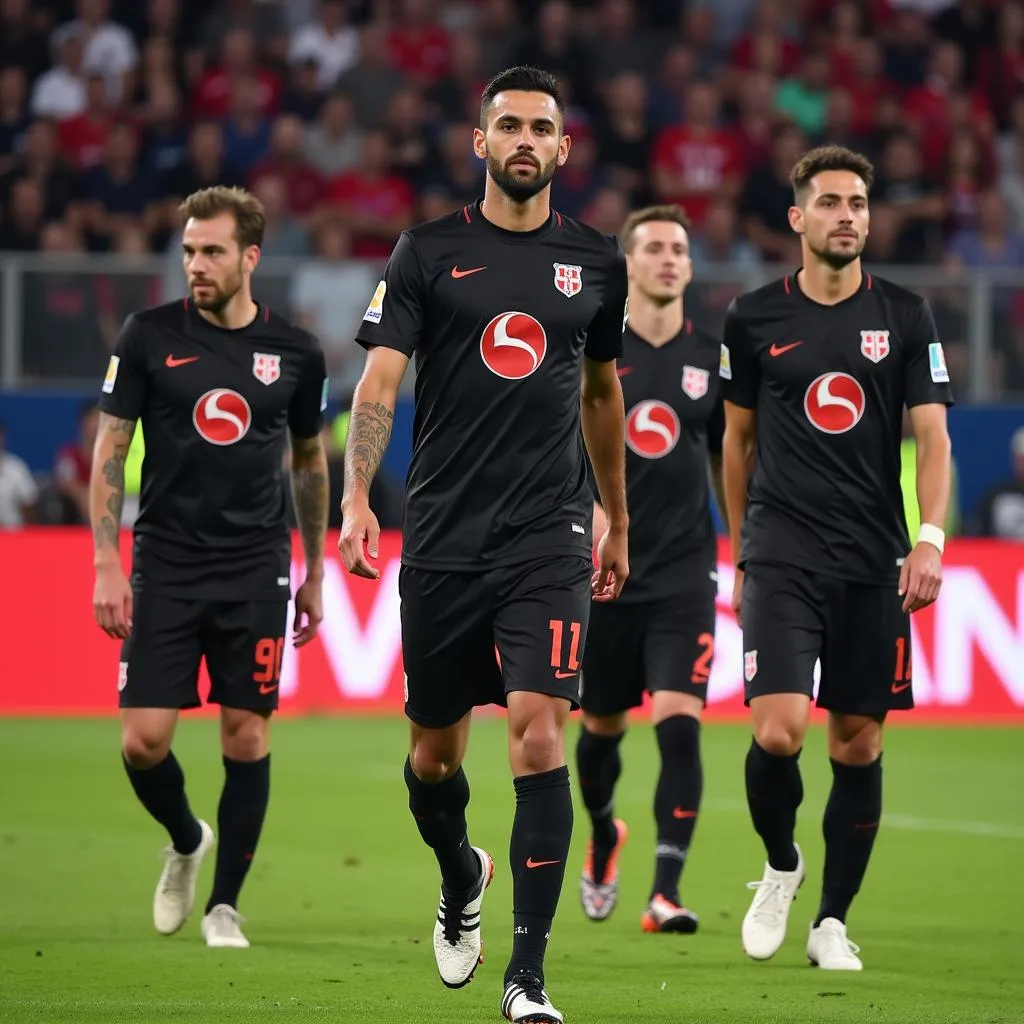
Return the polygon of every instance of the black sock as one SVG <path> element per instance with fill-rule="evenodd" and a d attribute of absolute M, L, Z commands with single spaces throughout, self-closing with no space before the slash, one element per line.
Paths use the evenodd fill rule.
<path fill-rule="evenodd" d="M 822 902 L 815 924 L 830 916 L 844 922 L 851 903 L 858 892 L 868 865 L 882 812 L 882 766 L 881 757 L 867 766 L 850 766 L 832 760 L 833 784 L 824 815 L 825 858 Z"/>
<path fill-rule="evenodd" d="M 800 752 L 781 756 L 768 753 L 753 740 L 746 759 L 746 787 L 749 808 L 755 829 L 763 840 L 770 866 L 776 870 L 791 871 L 797 869 L 798 857 L 794 844 L 796 813 L 803 798 L 803 788 L 798 762 Z"/>
<path fill-rule="evenodd" d="M 655 794 L 654 807 L 657 835 L 655 876 L 651 896 L 659 894 L 679 905 L 678 884 L 694 831 L 702 793 L 702 768 L 700 756 L 700 720 L 690 715 L 675 715 L 660 722 L 655 728 L 661 759 L 661 768 Z"/>
<path fill-rule="evenodd" d="M 409 797 L 409 806 L 424 842 L 433 849 L 441 871 L 443 888 L 447 893 L 462 895 L 472 890 L 477 884 L 481 875 L 481 863 L 468 841 L 465 811 L 470 799 L 470 790 L 467 777 L 461 766 L 453 776 L 437 784 L 425 783 L 416 776 L 407 757 L 404 771 Z"/>
<path fill-rule="evenodd" d="M 543 980 L 543 965 L 546 948 L 563 881 L 573 825 L 573 808 L 567 767 L 563 766 L 543 773 L 515 778 L 516 810 L 511 834 L 510 857 L 513 880 L 514 935 L 512 956 L 505 975 L 506 985 L 519 971 L 525 971 Z"/>
<path fill-rule="evenodd" d="M 580 733 L 576 750 L 578 777 L 583 801 L 592 822 L 593 846 L 592 872 L 594 880 L 600 882 L 604 875 L 607 862 L 618 838 L 613 815 L 614 788 L 621 772 L 619 745 L 625 733 L 610 736 L 591 733 L 583 726 Z"/>
<path fill-rule="evenodd" d="M 178 853 L 189 854 L 196 850 L 201 842 L 202 832 L 198 821 L 191 811 L 187 799 L 183 772 L 173 753 L 169 752 L 165 759 L 152 767 L 141 769 L 133 767 L 122 755 L 123 764 L 137 797 L 152 817 L 167 829 L 174 848 Z"/>
<path fill-rule="evenodd" d="M 252 862 L 264 821 L 269 800 L 270 784 L 270 754 L 261 759 L 251 762 L 238 761 L 223 757 L 225 780 L 218 810 L 218 825 L 219 833 L 213 889 L 206 907 L 206 914 L 216 905 L 225 904 L 236 908 L 240 891 Z"/>

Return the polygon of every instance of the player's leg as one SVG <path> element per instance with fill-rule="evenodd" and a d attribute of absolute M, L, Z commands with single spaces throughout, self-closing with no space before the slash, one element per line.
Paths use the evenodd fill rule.
<path fill-rule="evenodd" d="M 611 604 L 593 604 L 591 613 L 580 684 L 581 727 L 576 748 L 577 776 L 583 802 L 591 821 L 591 835 L 580 880 L 580 896 L 584 911 L 591 920 L 602 921 L 610 916 L 618 901 L 618 858 L 628 836 L 626 824 L 614 816 L 614 790 L 621 771 L 620 747 L 627 725 L 627 709 L 642 704 L 643 684 L 640 643 L 641 621 L 633 607 Z"/>
<path fill-rule="evenodd" d="M 562 1023 L 562 1018 L 545 993 L 544 965 L 546 950 L 562 886 L 573 826 L 573 811 L 565 749 L 565 729 L 571 709 L 578 705 L 580 670 L 591 606 L 590 581 L 593 569 L 588 559 L 567 556 L 512 567 L 506 572 L 495 617 L 495 637 L 500 651 L 504 686 L 507 692 L 510 756 L 517 802 L 509 851 L 513 880 L 513 949 L 506 971 L 502 1011 L 508 1020 Z"/>
<path fill-rule="evenodd" d="M 753 565 L 745 573 L 743 600 L 744 672 L 746 700 L 751 709 L 754 735 L 745 762 L 746 791 L 752 821 L 765 846 L 767 860 L 761 880 L 748 884 L 756 892 L 742 925 L 743 949 L 754 959 L 770 959 L 784 941 L 790 908 L 805 875 L 804 859 L 794 838 L 797 811 L 804 794 L 798 762 L 809 719 L 814 665 L 821 651 L 824 626 L 820 586 L 814 576 L 793 567 Z"/>
<path fill-rule="evenodd" d="M 433 929 L 433 946 L 439 974 L 445 986 L 458 989 L 469 982 L 482 958 L 481 912 L 484 895 L 493 875 L 493 862 L 488 853 L 469 844 L 466 814 L 471 789 L 462 764 L 468 740 L 472 706 L 501 698 L 500 675 L 494 650 L 490 599 L 483 575 L 442 573 L 403 566 L 400 575 L 403 657 L 406 679 L 406 714 L 410 721 L 410 752 L 404 767 L 409 807 L 424 843 L 432 849 L 441 872 L 441 893 Z"/>
<path fill-rule="evenodd" d="M 654 879 L 642 925 L 646 932 L 696 932 L 698 916 L 686 907 L 679 894 L 679 883 L 693 836 L 701 804 L 703 776 L 700 748 L 700 726 L 714 654 L 716 577 L 710 570 L 692 574 L 703 583 L 690 600 L 660 603 L 650 608 L 643 646 L 643 668 L 648 687 L 652 692 L 652 719 L 660 756 L 660 770 L 655 792 L 656 851 Z"/>
<path fill-rule="evenodd" d="M 822 900 L 809 936 L 808 957 L 824 969 L 861 970 L 858 949 L 846 936 L 847 913 L 862 885 L 882 815 L 882 762 L 883 728 L 887 711 L 912 708 L 909 616 L 903 613 L 896 589 L 844 584 L 835 602 L 830 603 L 829 636 L 824 668 L 828 671 L 828 686 L 819 695 L 819 705 L 829 708 L 828 745 L 833 781 L 823 820 L 825 848 Z"/>
<path fill-rule="evenodd" d="M 221 705 L 221 750 L 225 776 L 218 808 L 219 841 L 212 891 L 205 908 L 200 931 L 208 946 L 218 948 L 246 948 L 250 943 L 241 931 L 237 903 L 244 882 L 253 861 L 269 803 L 271 760 L 269 750 L 270 718 L 278 703 L 281 668 L 286 638 L 287 604 L 279 601 L 223 602 L 209 606 L 201 635 L 211 681 L 209 701 Z"/>
<path fill-rule="evenodd" d="M 201 607 L 197 603 L 160 597 L 151 593 L 137 592 L 132 636 L 123 644 L 119 669 L 119 698 L 122 726 L 122 761 L 136 796 L 152 817 L 165 828 L 171 841 L 164 851 L 165 863 L 154 895 L 153 914 L 155 928 L 162 934 L 173 934 L 185 923 L 194 903 L 196 880 L 201 862 L 214 844 L 214 830 L 193 815 L 186 795 L 184 774 L 171 748 L 179 710 L 198 705 L 197 684 L 200 659 L 199 618 Z"/>

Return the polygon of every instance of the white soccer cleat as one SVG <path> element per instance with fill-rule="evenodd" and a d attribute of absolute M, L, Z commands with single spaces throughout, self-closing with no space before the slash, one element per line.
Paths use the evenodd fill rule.
<path fill-rule="evenodd" d="M 619 892 L 619 881 L 618 860 L 621 852 L 628 839 L 628 828 L 623 821 L 617 819 L 613 822 L 616 830 L 616 842 L 606 862 L 603 878 L 598 880 L 593 877 L 593 839 L 588 841 L 586 856 L 580 880 L 580 897 L 582 906 L 587 917 L 593 921 L 602 921 L 610 917 L 618 902 Z"/>
<path fill-rule="evenodd" d="M 472 847 L 481 862 L 481 878 L 478 890 L 474 890 L 469 900 L 464 905 L 448 904 L 442 888 L 433 935 L 433 943 L 436 963 L 442 981 L 448 988 L 460 988 L 471 981 L 476 968 L 482 961 L 481 911 L 484 894 L 493 877 L 494 869 L 493 860 L 483 849 Z"/>
<path fill-rule="evenodd" d="M 767 960 L 777 952 L 785 938 L 789 911 L 805 876 L 805 865 L 800 848 L 794 843 L 798 857 L 797 868 L 792 871 L 779 871 L 766 864 L 762 880 L 748 883 L 746 888 L 756 890 L 752 903 L 743 920 L 742 927 L 742 942 L 744 950 L 751 959 Z"/>
<path fill-rule="evenodd" d="M 564 1024 L 564 1017 L 551 1003 L 538 978 L 525 972 L 514 976 L 506 986 L 501 1005 L 502 1012 L 505 1018 L 514 1024 Z"/>
<path fill-rule="evenodd" d="M 163 851 L 166 861 L 155 892 L 153 907 L 154 924 L 158 932 L 165 935 L 172 935 L 181 928 L 191 912 L 194 903 L 197 878 L 202 861 L 214 846 L 215 836 L 212 829 L 205 821 L 199 820 L 202 835 L 199 846 L 193 853 L 186 855 L 179 853 L 170 845 Z"/>
<path fill-rule="evenodd" d="M 201 924 L 201 933 L 208 947 L 219 948 L 247 948 L 251 945 L 239 927 L 245 919 L 234 908 L 227 904 L 217 904 L 204 917 Z"/>
<path fill-rule="evenodd" d="M 807 955 L 811 963 L 824 970 L 847 971 L 861 971 L 864 966 L 857 955 L 861 948 L 848 940 L 845 924 L 834 918 L 824 918 L 817 927 L 812 924 L 808 938 Z"/>

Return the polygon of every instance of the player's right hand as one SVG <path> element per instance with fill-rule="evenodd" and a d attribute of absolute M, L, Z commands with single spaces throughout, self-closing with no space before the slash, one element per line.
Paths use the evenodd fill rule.
<path fill-rule="evenodd" d="M 369 559 L 376 559 L 378 555 L 380 528 L 376 517 L 370 509 L 368 503 L 364 502 L 359 507 L 347 506 L 343 508 L 343 524 L 338 546 L 343 561 L 348 572 L 354 575 L 370 579 L 377 579 L 381 571 L 371 564 Z"/>
<path fill-rule="evenodd" d="M 735 571 L 734 582 L 731 604 L 738 625 L 742 628 L 742 617 L 741 615 L 744 574 L 743 570 L 737 568 Z"/>
<path fill-rule="evenodd" d="M 123 640 L 128 638 L 131 632 L 133 621 L 133 595 L 131 586 L 119 562 L 97 569 L 93 600 L 94 614 L 97 623 L 109 637 Z"/>

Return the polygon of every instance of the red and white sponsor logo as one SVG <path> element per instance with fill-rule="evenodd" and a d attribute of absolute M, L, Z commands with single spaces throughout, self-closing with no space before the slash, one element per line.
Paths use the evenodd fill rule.
<path fill-rule="evenodd" d="M 682 379 L 682 389 L 687 396 L 696 401 L 703 397 L 707 393 L 710 373 L 706 370 L 688 365 L 684 365 Z"/>
<path fill-rule="evenodd" d="M 633 407 L 628 414 L 626 424 L 626 441 L 629 448 L 636 454 L 642 457 L 652 459 L 662 458 L 673 450 L 678 442 L 681 431 L 680 421 L 674 409 L 665 403 L 657 400 L 645 400 Z"/>
<path fill-rule="evenodd" d="M 198 433 L 209 443 L 220 446 L 232 445 L 241 440 L 247 433 L 251 425 L 252 417 L 249 405 L 245 398 L 237 392 L 230 389 L 219 388 L 210 390 L 200 397 L 193 410 L 193 422 Z"/>
<path fill-rule="evenodd" d="M 578 265 L 569 265 L 558 263 L 553 263 L 555 286 L 561 293 L 570 298 L 575 297 L 582 290 L 582 267 Z"/>
<path fill-rule="evenodd" d="M 271 385 L 281 377 L 281 356 L 276 354 L 260 353 L 253 353 L 253 374 L 256 379 L 265 385 Z"/>
<path fill-rule="evenodd" d="M 514 311 L 504 313 L 493 318 L 484 329 L 480 343 L 481 358 L 489 370 L 504 379 L 519 380 L 528 377 L 538 369 L 546 355 L 547 347 L 546 333 L 541 323 L 529 314 Z"/>
<path fill-rule="evenodd" d="M 831 434 L 841 434 L 850 430 L 862 419 L 866 402 L 865 394 L 859 382 L 849 374 L 838 372 L 831 372 L 820 375 L 812 382 L 805 393 L 804 404 L 805 413 L 810 422 L 820 431 Z"/>
<path fill-rule="evenodd" d="M 895 714 L 900 725 L 918 722 L 999 721 L 1024 725 L 1024 546 L 1002 541 L 953 540 L 948 543 L 943 559 L 945 577 L 938 602 L 912 616 L 912 685 L 916 711 Z M 120 649 L 99 630 L 83 597 L 94 588 L 90 536 L 76 528 L 48 527 L 0 533 L 0 607 L 48 607 L 52 615 L 23 617 L 17 636 L 7 646 L 5 667 L 10 678 L 41 678 L 45 687 L 0 686 L 0 714 L 117 714 L 117 697 L 111 684 Z M 323 592 L 324 619 L 316 642 L 299 650 L 285 645 L 280 686 L 281 713 L 402 713 L 404 676 L 398 584 L 401 536 L 387 531 L 380 539 L 380 580 L 368 581 L 347 575 L 336 554 L 336 534 L 328 539 Z M 750 711 L 743 706 L 745 659 L 742 632 L 729 606 L 735 574 L 724 539 L 720 546 L 715 654 L 708 686 L 708 715 L 717 718 L 747 718 Z M 37 570 L 40 563 L 62 566 L 61 586 L 54 590 L 50 576 Z M 305 577 L 302 565 L 292 566 L 293 592 Z M 131 538 L 127 531 L 122 539 L 124 559 L 130 558 Z M 52 623 L 61 621 L 61 643 L 53 643 Z M 203 673 L 199 691 L 205 696 L 208 680 Z M 296 534 L 292 550 L 302 551 Z M 215 706 L 201 713 L 217 714 Z"/>
<path fill-rule="evenodd" d="M 877 364 L 889 354 L 890 350 L 889 331 L 861 331 L 861 352 L 869 360 Z"/>

